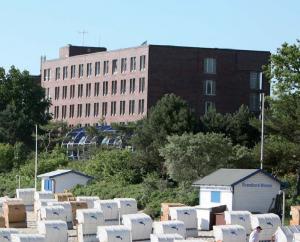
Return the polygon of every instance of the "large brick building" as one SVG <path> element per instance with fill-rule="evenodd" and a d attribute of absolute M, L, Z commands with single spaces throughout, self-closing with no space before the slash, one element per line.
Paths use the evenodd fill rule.
<path fill-rule="evenodd" d="M 268 96 L 270 89 L 270 85 L 263 75 L 261 79 L 262 66 L 268 63 L 270 52 L 258 51 L 170 46 L 146 45 L 118 50 L 108 51 L 104 48 L 73 46 L 69 45 L 60 49 L 59 59 L 51 60 L 42 60 L 41 67 L 41 81 L 47 96 L 51 98 L 52 104 L 50 111 L 53 115 L 54 120 L 65 120 L 71 125 L 80 124 L 84 126 L 96 124 L 102 119 L 107 123 L 136 121 L 147 115 L 148 110 L 166 93 L 173 93 L 185 99 L 200 117 L 209 107 L 214 106 L 219 113 L 235 112 L 243 104 L 248 105 L 253 112 L 259 111 L 259 93 L 262 89 Z"/>

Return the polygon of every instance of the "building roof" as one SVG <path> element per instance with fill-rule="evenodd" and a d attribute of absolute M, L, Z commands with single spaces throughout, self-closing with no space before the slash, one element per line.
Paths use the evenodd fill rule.
<path fill-rule="evenodd" d="M 260 172 L 261 172 L 268 176 L 272 179 L 279 183 L 281 183 L 281 182 L 270 174 L 262 170 L 258 169 L 223 169 L 225 168 L 217 170 L 216 171 L 206 176 L 201 179 L 194 182 L 192 186 L 210 185 L 219 186 L 233 186 Z"/>
<path fill-rule="evenodd" d="M 85 174 L 74 170 L 66 169 L 57 169 L 59 170 L 52 171 L 47 173 L 41 174 L 37 176 L 38 178 L 47 177 L 52 178 L 63 175 L 70 173 L 73 173 L 78 175 L 83 176 L 89 179 L 93 179 L 94 178 Z"/>

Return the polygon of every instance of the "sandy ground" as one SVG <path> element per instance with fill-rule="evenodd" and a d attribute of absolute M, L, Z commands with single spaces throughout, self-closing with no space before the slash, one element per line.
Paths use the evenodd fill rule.
<path fill-rule="evenodd" d="M 32 212 L 27 212 L 27 224 L 28 228 L 20 229 L 18 229 L 24 233 L 29 233 L 27 234 L 33 233 L 37 233 L 36 223 L 34 213 Z M 207 241 L 212 242 L 214 241 L 212 231 L 200 231 L 199 234 L 199 239 L 200 239 Z M 73 229 L 68 231 L 69 238 L 68 241 L 71 242 L 76 242 L 78 241 L 77 238 L 76 230 Z M 189 238 L 192 239 L 197 239 L 195 238 Z"/>

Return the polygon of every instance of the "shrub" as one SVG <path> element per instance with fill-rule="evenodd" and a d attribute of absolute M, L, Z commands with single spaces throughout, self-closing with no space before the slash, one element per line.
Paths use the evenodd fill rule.
<path fill-rule="evenodd" d="M 0 172 L 3 172 L 11 170 L 14 164 L 14 148 L 12 145 L 0 143 Z"/>

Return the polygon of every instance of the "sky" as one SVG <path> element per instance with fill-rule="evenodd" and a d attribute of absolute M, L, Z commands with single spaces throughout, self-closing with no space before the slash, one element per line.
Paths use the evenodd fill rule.
<path fill-rule="evenodd" d="M 84 30 L 88 32 L 85 36 L 85 45 L 92 46 L 105 46 L 108 50 L 137 46 L 147 40 L 148 44 L 154 44 L 205 47 L 246 49 L 257 50 L 265 50 L 273 52 L 284 42 L 295 43 L 296 39 L 300 39 L 300 0 L 104 0 L 1 0 L 0 7 L 0 67 L 7 69 L 13 65 L 22 70 L 29 70 L 31 74 L 39 74 L 40 60 L 40 55 L 46 55 L 48 59 L 53 59 L 58 57 L 59 48 L 68 44 L 82 45 L 82 35 L 78 33 Z"/>

